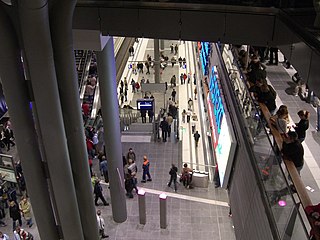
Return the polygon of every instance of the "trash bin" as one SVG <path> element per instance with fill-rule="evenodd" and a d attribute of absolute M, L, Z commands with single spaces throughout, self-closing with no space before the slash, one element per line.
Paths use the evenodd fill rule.
<path fill-rule="evenodd" d="M 209 176 L 208 172 L 206 172 L 194 171 L 192 178 L 192 185 L 195 187 L 207 188 L 208 186 L 209 180 Z"/>

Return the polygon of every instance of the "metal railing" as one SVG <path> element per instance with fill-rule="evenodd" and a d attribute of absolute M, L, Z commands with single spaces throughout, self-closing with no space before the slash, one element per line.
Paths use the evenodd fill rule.
<path fill-rule="evenodd" d="M 311 229 L 304 211 L 300 206 L 310 201 L 304 199 L 304 194 L 298 192 L 298 200 L 294 196 L 290 184 L 289 175 L 297 175 L 296 169 L 288 165 L 288 160 L 283 160 L 278 149 L 281 149 L 282 143 L 277 140 L 277 136 L 275 136 L 276 142 L 271 134 L 270 136 L 265 126 L 265 121 L 269 121 L 270 115 L 264 104 L 259 104 L 252 98 L 246 83 L 245 77 L 240 68 L 235 57 L 235 62 L 233 62 L 240 74 L 245 87 L 247 104 L 249 104 L 251 114 L 242 113 L 244 118 L 248 132 L 249 140 L 251 137 L 252 150 L 255 156 L 256 166 L 259 170 L 263 188 L 277 227 L 277 231 L 281 239 L 291 239 L 296 240 L 309 239 L 308 233 L 307 229 Z M 237 95 L 237 91 L 233 91 L 234 96 L 238 101 L 242 111 L 246 109 L 242 107 L 243 105 Z M 277 134 L 275 130 L 271 128 L 271 133 L 275 135 Z M 297 188 L 296 181 L 298 180 L 292 180 Z M 303 188 L 302 192 L 306 190 Z M 272 125 L 269 123 L 268 126 Z M 276 144 L 278 144 L 276 149 Z"/>

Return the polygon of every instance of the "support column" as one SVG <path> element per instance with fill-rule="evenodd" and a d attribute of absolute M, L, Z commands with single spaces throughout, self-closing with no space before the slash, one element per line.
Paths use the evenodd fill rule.
<path fill-rule="evenodd" d="M 164 43 L 164 39 L 160 39 L 160 52 L 163 53 L 164 53 L 165 48 Z"/>
<path fill-rule="evenodd" d="M 46 155 L 50 177 L 53 189 L 53 193 L 57 206 L 57 210 L 61 224 L 63 239 L 78 240 L 84 240 L 77 201 L 67 145 L 66 135 L 64 127 L 60 102 L 52 49 L 50 28 L 49 24 L 48 1 L 44 0 L 38 0 L 34 1 L 18 1 L 19 22 L 21 26 L 21 32 L 27 63 L 38 114 L 40 127 L 43 139 L 43 144 Z"/>
<path fill-rule="evenodd" d="M 88 163 L 88 155 L 86 149 L 80 100 L 78 86 L 78 80 L 75 65 L 72 31 L 72 25 L 73 13 L 76 2 L 76 0 L 69 1 L 59 0 L 55 2 L 50 11 L 50 23 L 56 72 L 58 81 L 60 98 L 66 135 L 68 140 L 68 148 L 78 204 L 83 232 L 85 239 L 98 239 L 98 228 L 92 192 L 93 192 Z"/>
<path fill-rule="evenodd" d="M 104 135 L 108 164 L 108 170 L 110 182 L 110 189 L 112 212 L 114 221 L 118 223 L 124 222 L 127 218 L 126 200 L 125 197 L 122 155 L 122 148 L 120 136 L 120 131 L 119 114 L 117 93 L 116 74 L 113 37 L 110 38 L 102 51 L 97 53 L 97 63 L 99 78 L 99 83 L 101 102 L 101 108 L 105 135 Z"/>
<path fill-rule="evenodd" d="M 0 5 L 0 53 L 0 75 L 2 82 L 7 103 L 9 107 L 10 117 L 16 132 L 15 137 L 18 151 L 20 156 L 28 191 L 33 206 L 33 212 L 36 219 L 38 229 L 41 239 L 55 240 L 59 238 L 57 230 L 47 185 L 46 181 L 46 177 L 43 171 L 41 157 L 34 125 L 33 118 L 29 104 L 30 100 L 28 94 L 26 82 L 24 78 L 22 65 L 20 55 L 20 47 L 13 27 L 9 18 Z"/>
<path fill-rule="evenodd" d="M 154 60 L 155 58 L 154 62 L 155 78 L 155 83 L 160 83 L 160 58 L 159 43 L 159 39 L 154 39 Z"/>

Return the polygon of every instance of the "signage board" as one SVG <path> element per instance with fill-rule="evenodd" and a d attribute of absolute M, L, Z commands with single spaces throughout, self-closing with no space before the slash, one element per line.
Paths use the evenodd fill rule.
<path fill-rule="evenodd" d="M 154 99 L 138 99 L 137 102 L 137 109 L 140 110 L 147 110 L 145 111 L 152 110 L 153 112 L 154 106 Z"/>

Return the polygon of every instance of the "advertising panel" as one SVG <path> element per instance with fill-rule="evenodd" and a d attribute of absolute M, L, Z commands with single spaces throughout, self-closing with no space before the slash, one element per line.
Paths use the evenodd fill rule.
<path fill-rule="evenodd" d="M 208 75 L 209 61 L 209 56 L 211 52 L 210 42 L 198 42 L 198 46 L 200 58 L 201 66 L 202 70 L 204 75 Z"/>
<path fill-rule="evenodd" d="M 216 66 L 212 66 L 211 70 L 209 78 L 210 78 L 208 99 L 208 109 L 210 121 L 212 132 L 214 148 L 218 166 L 220 181 L 222 187 L 227 187 L 229 175 L 230 175 L 231 167 L 233 161 L 236 148 L 236 143 L 234 140 L 232 127 L 230 128 L 228 124 L 228 116 L 226 113 L 224 106 L 224 101 L 222 91 L 220 86 L 218 74 Z"/>

